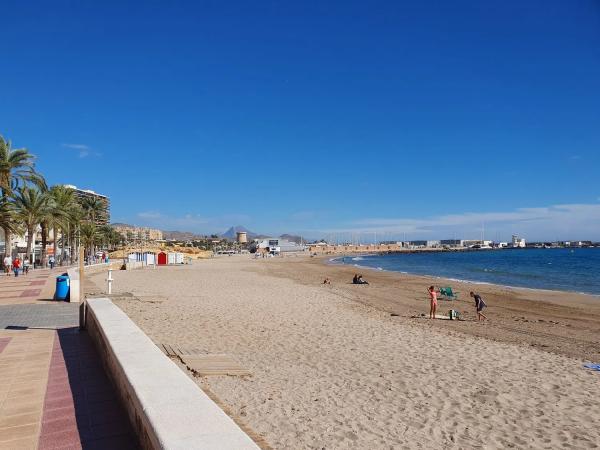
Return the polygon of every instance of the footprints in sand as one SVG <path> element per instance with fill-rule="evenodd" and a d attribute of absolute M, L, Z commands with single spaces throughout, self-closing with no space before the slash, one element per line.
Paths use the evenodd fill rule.
<path fill-rule="evenodd" d="M 552 320 L 548 320 L 531 318 L 527 318 L 523 316 L 512 316 L 512 317 L 515 322 L 532 323 L 541 323 L 553 325 L 560 325 L 569 326 L 568 324 L 564 324 L 560 322 Z"/>
<path fill-rule="evenodd" d="M 170 271 L 133 271 L 123 283 L 123 290 L 153 292 L 169 301 L 152 303 L 124 300 L 118 305 L 158 342 L 171 342 L 199 348 L 209 353 L 225 353 L 233 355 L 255 375 L 251 378 L 217 376 L 203 381 L 216 396 L 274 448 L 313 449 L 330 448 L 591 448 L 600 441 L 600 414 L 596 406 L 600 391 L 597 374 L 581 370 L 581 362 L 532 348 L 439 331 L 429 327 L 411 325 L 409 318 L 370 314 L 359 308 L 349 308 L 334 292 L 246 271 L 243 264 L 218 260 Z M 538 335 L 548 329 L 557 334 L 567 320 L 545 322 L 514 312 L 515 323 L 505 332 Z M 166 273 L 171 278 L 158 278 Z"/>

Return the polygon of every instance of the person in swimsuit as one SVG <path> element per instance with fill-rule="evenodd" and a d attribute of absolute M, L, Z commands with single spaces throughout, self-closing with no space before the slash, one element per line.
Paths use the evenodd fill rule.
<path fill-rule="evenodd" d="M 435 317 L 436 312 L 437 308 L 437 293 L 435 290 L 434 286 L 429 286 L 428 291 L 430 298 L 430 319 L 434 319 Z"/>
<path fill-rule="evenodd" d="M 483 309 L 487 306 L 483 299 L 482 300 L 481 296 L 471 291 L 470 296 L 474 298 L 475 302 L 475 305 L 478 318 L 478 321 L 481 321 L 482 319 L 487 320 L 487 317 L 482 313 Z"/>

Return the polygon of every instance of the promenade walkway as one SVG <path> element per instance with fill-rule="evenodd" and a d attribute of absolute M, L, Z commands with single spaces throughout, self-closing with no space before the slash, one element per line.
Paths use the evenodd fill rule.
<path fill-rule="evenodd" d="M 17 278 L 0 275 L 0 449 L 137 449 L 138 445 L 130 427 L 128 419 L 118 400 L 111 384 L 101 366 L 95 349 L 86 333 L 78 328 L 78 304 L 52 301 L 56 275 L 63 273 L 64 269 L 33 271 Z"/>

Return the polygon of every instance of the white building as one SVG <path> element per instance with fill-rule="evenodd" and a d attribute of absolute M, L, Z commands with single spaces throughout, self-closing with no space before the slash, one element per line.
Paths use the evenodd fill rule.
<path fill-rule="evenodd" d="M 515 248 L 524 248 L 526 247 L 526 243 L 524 238 L 521 238 L 516 235 L 513 235 L 512 238 L 512 247 Z"/>
<path fill-rule="evenodd" d="M 270 238 L 262 240 L 257 240 L 256 243 L 257 249 L 261 251 L 266 252 L 273 254 L 276 254 L 288 252 L 297 252 L 306 250 L 306 246 L 298 244 L 294 242 L 283 239 L 275 238 Z"/>

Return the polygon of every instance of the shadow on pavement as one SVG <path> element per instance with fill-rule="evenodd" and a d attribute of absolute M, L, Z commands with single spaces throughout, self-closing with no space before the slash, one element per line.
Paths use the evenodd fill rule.
<path fill-rule="evenodd" d="M 42 431 L 40 436 L 39 449 L 62 447 L 89 449 L 136 449 L 140 448 L 131 426 L 127 415 L 119 400 L 115 389 L 104 371 L 95 348 L 87 333 L 77 327 L 57 329 L 58 338 L 55 340 L 49 372 L 48 385 L 42 421 Z"/>

